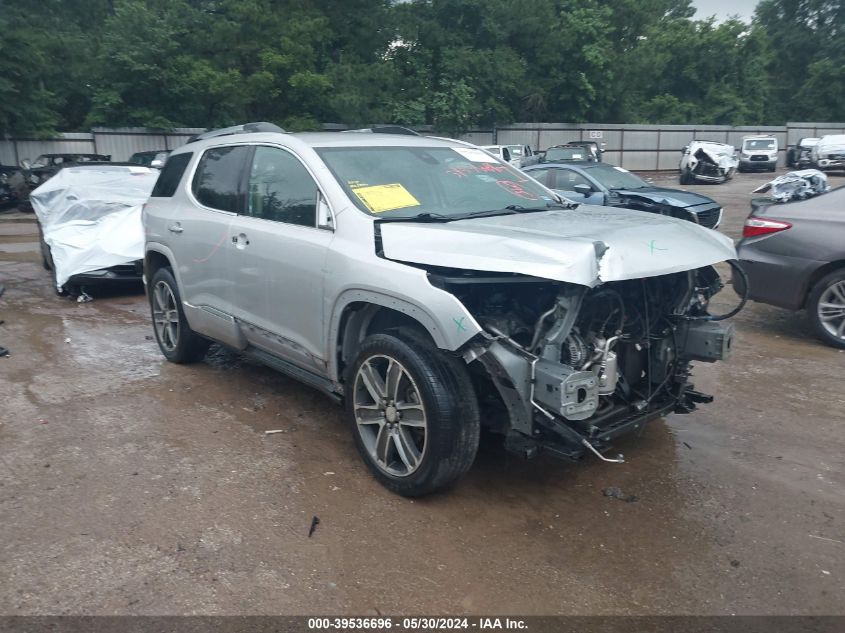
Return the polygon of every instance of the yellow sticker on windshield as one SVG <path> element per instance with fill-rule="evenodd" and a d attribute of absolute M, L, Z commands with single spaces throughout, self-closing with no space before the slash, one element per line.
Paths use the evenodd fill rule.
<path fill-rule="evenodd" d="M 407 207 L 420 206 L 420 202 L 400 183 L 387 184 L 353 188 L 353 191 L 364 204 L 374 213 L 380 213 Z"/>

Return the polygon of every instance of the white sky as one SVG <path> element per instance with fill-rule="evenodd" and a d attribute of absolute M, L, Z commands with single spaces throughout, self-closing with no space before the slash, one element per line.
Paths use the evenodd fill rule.
<path fill-rule="evenodd" d="M 698 10 L 694 18 L 701 19 L 714 15 L 720 20 L 723 20 L 730 16 L 738 14 L 740 18 L 749 21 L 753 15 L 754 9 L 759 0 L 693 0 L 692 4 Z"/>

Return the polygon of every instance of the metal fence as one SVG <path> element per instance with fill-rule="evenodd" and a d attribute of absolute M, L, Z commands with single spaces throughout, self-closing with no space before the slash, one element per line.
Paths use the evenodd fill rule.
<path fill-rule="evenodd" d="M 716 141 L 739 146 L 743 136 L 754 134 L 772 134 L 778 139 L 782 165 L 787 146 L 795 144 L 800 138 L 830 134 L 845 134 L 845 123 L 820 123 L 798 122 L 780 126 L 653 125 L 537 123 L 515 123 L 493 129 L 472 130 L 460 138 L 479 145 L 500 144 L 526 144 L 540 150 L 571 141 L 594 140 L 604 146 L 604 161 L 633 170 L 677 170 L 681 149 L 693 139 Z M 90 133 L 66 133 L 50 139 L 0 139 L 0 164 L 17 165 L 23 159 L 33 159 L 44 153 L 94 153 L 111 155 L 113 161 L 124 161 L 137 151 L 173 149 L 183 144 L 193 135 L 205 131 L 200 128 L 181 128 L 169 130 L 151 130 L 144 128 L 94 128 Z M 325 129 L 338 130 L 346 127 L 339 124 L 324 124 Z M 428 128 L 423 133 L 432 133 Z"/>
<path fill-rule="evenodd" d="M 739 146 L 743 136 L 759 134 L 773 135 L 778 139 L 780 162 L 784 165 L 786 148 L 797 143 L 800 138 L 833 134 L 845 134 L 845 123 L 814 123 L 800 122 L 779 126 L 656 125 L 532 123 L 516 123 L 490 130 L 473 130 L 463 136 L 464 140 L 480 145 L 495 144 L 526 144 L 536 149 L 544 150 L 551 146 L 576 141 L 593 140 L 604 147 L 604 161 L 633 170 L 677 170 L 682 148 L 692 140 L 707 140 Z"/>

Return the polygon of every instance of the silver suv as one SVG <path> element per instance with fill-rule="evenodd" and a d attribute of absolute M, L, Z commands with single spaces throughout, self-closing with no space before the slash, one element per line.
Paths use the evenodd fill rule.
<path fill-rule="evenodd" d="M 211 340 L 238 350 L 344 402 L 359 453 L 381 484 L 402 495 L 423 495 L 451 483 L 472 466 L 482 425 L 503 436 L 507 448 L 529 458 L 542 450 L 572 460 L 591 453 L 603 459 L 613 440 L 668 412 L 686 413 L 712 398 L 695 390 L 689 381 L 691 359 L 712 362 L 728 356 L 733 332 L 707 313 L 708 299 L 722 287 L 712 264 L 737 257 L 731 241 L 717 232 L 658 214 L 580 205 L 564 200 L 526 175 L 476 147 L 458 141 L 394 134 L 328 133 L 287 134 L 265 123 L 208 133 L 172 153 L 143 212 L 146 237 L 145 274 L 157 342 L 168 361 L 183 363 L 201 360 Z"/>

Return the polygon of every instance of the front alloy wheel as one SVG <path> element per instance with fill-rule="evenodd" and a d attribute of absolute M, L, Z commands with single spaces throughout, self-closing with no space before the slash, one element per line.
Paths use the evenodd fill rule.
<path fill-rule="evenodd" d="M 371 335 L 362 341 L 347 375 L 346 386 L 346 405 L 357 449 L 373 475 L 388 489 L 404 496 L 417 496 L 430 493 L 449 485 L 469 469 L 477 451 L 480 429 L 478 402 L 466 365 L 462 360 L 438 349 L 427 335 L 412 328 L 402 327 Z"/>
<path fill-rule="evenodd" d="M 364 360 L 357 372 L 353 389 L 355 422 L 364 447 L 378 467 L 388 474 L 397 477 L 405 477 L 416 471 L 422 461 L 426 448 L 427 425 L 425 408 L 422 402 L 419 390 L 405 367 L 395 359 L 382 355 L 374 355 Z"/>

